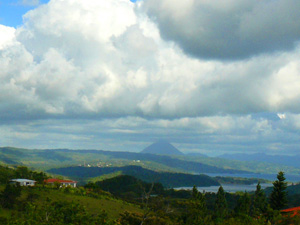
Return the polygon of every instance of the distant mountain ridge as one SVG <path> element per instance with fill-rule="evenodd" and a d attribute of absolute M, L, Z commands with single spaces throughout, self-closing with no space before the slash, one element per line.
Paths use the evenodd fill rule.
<path fill-rule="evenodd" d="M 54 166 L 50 167 L 62 167 L 64 163 L 66 165 L 77 164 L 81 164 L 83 160 L 87 160 L 87 162 L 91 160 L 99 160 L 101 161 L 103 157 L 107 157 L 107 159 L 118 159 L 123 160 L 123 159 L 131 161 L 134 160 L 148 161 L 157 163 L 171 168 L 175 168 L 186 172 L 197 173 L 245 173 L 245 171 L 232 169 L 225 169 L 214 166 L 207 165 L 203 163 L 187 161 L 171 157 L 167 155 L 148 154 L 144 154 L 132 152 L 102 151 L 104 150 L 80 150 L 58 149 L 47 149 L 43 150 L 25 149 L 21 149 L 6 147 L 0 148 L 0 163 L 8 164 L 13 165 L 29 165 L 33 163 L 33 161 L 35 166 L 37 162 L 44 166 L 46 162 L 49 169 L 49 164 Z M 89 155 L 89 158 L 85 158 L 86 155 Z M 27 164 L 28 161 L 30 164 Z"/>
<path fill-rule="evenodd" d="M 184 155 L 184 154 L 171 144 L 169 142 L 165 141 L 160 141 L 156 142 L 147 147 L 139 153 L 155 154 L 166 155 Z"/>
<path fill-rule="evenodd" d="M 266 162 L 271 163 L 284 165 L 289 166 L 293 166 L 299 168 L 300 168 L 300 163 L 299 165 L 300 159 L 300 155 L 289 156 L 287 155 L 268 155 L 264 153 L 245 154 L 243 153 L 238 153 L 234 154 L 224 154 L 217 157 L 227 159 L 233 160 L 244 161 L 251 161 Z"/>
<path fill-rule="evenodd" d="M 81 165 L 84 163 L 96 166 L 96 164 L 100 162 L 105 163 L 113 163 L 114 166 L 119 166 L 118 161 L 120 160 L 121 165 L 142 165 L 150 169 L 156 170 L 181 172 L 198 174 L 200 173 L 229 174 L 262 173 L 270 171 L 274 174 L 282 169 L 281 164 L 280 166 L 268 164 L 267 166 L 265 162 L 242 162 L 212 157 L 203 157 L 184 155 L 175 156 L 152 154 L 143 154 L 135 152 L 92 150 L 50 149 L 45 149 L 41 150 L 35 149 L 25 149 L 9 147 L 0 147 L 0 165 L 22 165 L 41 170 L 48 170 L 48 169 L 74 165 Z M 299 174 L 300 172 L 300 168 L 287 166 L 282 168 L 288 173 Z"/>
<path fill-rule="evenodd" d="M 208 156 L 202 153 L 192 152 L 191 153 L 187 153 L 184 155 L 188 156 L 199 157 L 208 157 Z"/>

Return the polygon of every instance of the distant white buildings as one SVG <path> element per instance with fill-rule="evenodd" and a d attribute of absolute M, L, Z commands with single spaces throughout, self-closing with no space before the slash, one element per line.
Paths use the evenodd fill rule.
<path fill-rule="evenodd" d="M 133 160 L 134 163 L 141 163 L 141 160 Z"/>
<path fill-rule="evenodd" d="M 10 183 L 13 184 L 19 184 L 21 186 L 34 186 L 36 182 L 37 181 L 26 179 L 14 179 L 10 180 Z"/>

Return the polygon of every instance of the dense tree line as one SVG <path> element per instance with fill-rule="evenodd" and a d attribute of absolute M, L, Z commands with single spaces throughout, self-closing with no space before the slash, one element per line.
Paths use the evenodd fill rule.
<path fill-rule="evenodd" d="M 42 184 L 44 180 L 48 178 L 49 177 L 46 173 L 42 172 L 33 171 L 24 166 L 19 166 L 16 168 L 9 168 L 4 166 L 0 166 L 0 184 L 5 184 L 9 183 L 10 180 L 16 178 L 29 179 L 37 181 L 37 183 Z"/>

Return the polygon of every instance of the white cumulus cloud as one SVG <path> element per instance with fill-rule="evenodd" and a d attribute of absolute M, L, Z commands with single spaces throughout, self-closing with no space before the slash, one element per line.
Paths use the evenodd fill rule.
<path fill-rule="evenodd" d="M 38 129 L 42 133 L 37 137 L 62 141 L 58 136 L 63 126 L 57 124 L 58 128 L 53 128 L 55 134 L 45 132 L 54 121 L 78 121 L 71 129 L 76 133 L 85 122 L 84 131 L 74 135 L 70 129 L 64 133 L 71 139 L 86 140 L 81 146 L 92 140 L 104 141 L 97 132 L 97 127 L 103 126 L 107 129 L 98 132 L 103 134 L 108 130 L 110 140 L 114 138 L 113 134 L 117 133 L 125 139 L 135 135 L 145 141 L 146 137 L 156 138 L 161 135 L 173 140 L 171 135 L 181 141 L 186 133 L 188 141 L 198 144 L 209 136 L 209 143 L 233 141 L 240 147 L 242 142 L 250 145 L 264 140 L 271 143 L 288 129 L 288 120 L 273 121 L 269 118 L 253 118 L 252 114 L 264 112 L 276 115 L 280 112 L 289 112 L 297 116 L 300 112 L 300 78 L 298 34 L 298 5 L 294 0 L 282 1 L 229 1 L 225 4 L 214 1 L 182 1 L 178 4 L 165 0 L 159 1 L 151 0 L 135 3 L 125 0 L 103 1 L 81 0 L 51 0 L 48 4 L 42 5 L 24 15 L 24 24 L 16 29 L 0 25 L 0 116 L 3 130 L 17 121 Z M 16 126 L 12 126 L 7 137 L 32 137 L 38 133 L 34 130 L 24 132 Z M 262 15 L 268 15 L 276 21 L 277 16 L 287 15 L 286 10 L 292 6 L 292 12 L 279 23 L 277 29 L 269 30 L 273 25 L 272 21 Z M 278 5 L 282 6 L 278 15 L 268 12 Z M 263 38 L 259 31 L 262 25 L 269 29 Z M 225 58 L 240 58 L 235 61 L 224 61 Z M 213 51 L 217 45 L 221 45 L 217 53 Z M 41 129 L 31 123 L 41 123 Z M 222 60 L 213 60 L 204 58 L 222 58 Z M 201 56 L 204 48 L 207 55 Z M 299 128 L 293 126 L 293 132 Z M 46 142 L 38 145 L 45 146 Z M 248 40 L 243 42 L 242 37 Z"/>

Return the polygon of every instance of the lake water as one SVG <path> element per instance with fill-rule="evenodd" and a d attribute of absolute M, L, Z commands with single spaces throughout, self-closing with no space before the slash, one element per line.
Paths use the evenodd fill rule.
<path fill-rule="evenodd" d="M 262 174 L 258 173 L 242 174 L 228 174 L 210 173 L 204 173 L 207 175 L 213 177 L 219 176 L 226 177 L 233 177 L 250 178 L 256 178 L 265 179 L 273 182 L 274 181 L 277 179 L 277 174 Z M 297 183 L 300 182 L 300 175 L 289 174 L 285 174 L 286 181 L 291 182 Z"/>
<path fill-rule="evenodd" d="M 231 177 L 252 178 L 257 178 L 264 179 L 274 182 L 277 178 L 277 174 L 260 174 L 256 173 L 244 174 L 226 174 L 208 173 L 204 173 L 207 175 L 213 177 L 219 176 L 226 177 Z M 254 191 L 256 190 L 256 186 L 257 184 L 246 185 L 242 184 L 222 184 L 223 188 L 226 192 L 233 193 L 240 191 L 245 192 L 243 191 L 249 192 Z M 218 193 L 217 192 L 220 186 L 211 186 L 209 187 L 197 187 L 197 189 L 201 192 L 205 191 L 206 192 Z M 291 182 L 297 183 L 300 182 L 300 175 L 289 174 L 285 174 L 286 180 L 286 181 Z M 262 188 L 271 187 L 273 186 L 272 183 L 261 183 Z M 191 187 L 181 187 L 175 189 L 179 190 L 177 189 L 183 189 L 190 190 L 193 188 Z"/>
<path fill-rule="evenodd" d="M 249 192 L 254 191 L 256 190 L 256 186 L 257 184 L 246 185 L 242 184 L 241 185 L 235 184 L 223 184 L 222 186 L 225 192 L 234 193 L 239 191 L 246 192 L 244 191 Z M 208 187 L 197 187 L 198 191 L 203 192 L 203 191 L 208 192 L 217 193 L 218 190 L 220 186 L 210 186 Z M 271 183 L 262 183 L 261 185 L 262 189 L 273 186 Z M 179 187 L 181 188 L 176 188 L 176 190 L 184 189 L 186 190 L 190 190 L 193 188 L 191 187 Z"/>

